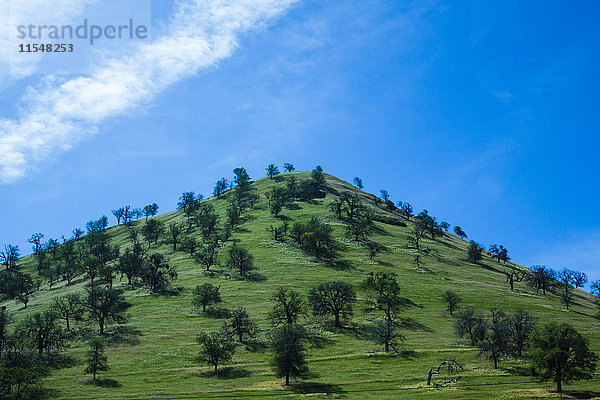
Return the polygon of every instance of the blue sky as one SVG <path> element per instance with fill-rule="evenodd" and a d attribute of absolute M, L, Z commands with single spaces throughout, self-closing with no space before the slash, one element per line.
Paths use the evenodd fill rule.
<path fill-rule="evenodd" d="M 417 210 L 426 208 L 440 220 L 462 226 L 470 238 L 484 244 L 503 243 L 515 261 L 525 265 L 544 264 L 554 268 L 568 267 L 586 271 L 591 279 L 600 279 L 600 219 L 597 209 L 598 189 L 599 67 L 600 5 L 596 2 L 490 2 L 302 1 L 248 0 L 234 2 L 181 0 L 152 2 L 153 42 L 145 49 L 124 48 L 115 58 L 119 63 L 94 65 L 86 75 L 52 76 L 42 66 L 25 76 L 7 75 L 5 61 L 0 68 L 0 216 L 0 245 L 12 242 L 28 253 L 27 237 L 36 231 L 57 238 L 122 205 L 142 206 L 156 201 L 164 212 L 173 210 L 181 192 L 191 190 L 208 195 L 218 177 L 230 177 L 232 169 L 243 164 L 254 179 L 263 176 L 265 164 L 291 162 L 299 169 L 311 169 L 319 163 L 329 173 L 348 180 L 360 175 L 370 193 L 386 188 L 394 200 L 411 201 Z M 83 12 L 95 0 L 60 0 Z M 213 18 L 206 17 L 206 4 L 212 6 Z M 80 14 L 74 13 L 63 18 L 76 21 Z M 184 18 L 176 11 L 187 6 Z"/>

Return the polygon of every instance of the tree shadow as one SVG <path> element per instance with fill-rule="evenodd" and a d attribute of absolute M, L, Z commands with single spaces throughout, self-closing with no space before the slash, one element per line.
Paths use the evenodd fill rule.
<path fill-rule="evenodd" d="M 301 210 L 302 208 L 299 204 L 295 203 L 288 203 L 285 208 L 289 210 Z"/>
<path fill-rule="evenodd" d="M 325 395 L 334 394 L 339 394 L 344 392 L 341 387 L 337 385 L 317 382 L 308 382 L 300 382 L 294 383 L 290 385 L 290 389 L 296 393 L 301 394 L 321 394 Z"/>
<path fill-rule="evenodd" d="M 124 344 L 132 346 L 139 344 L 142 334 L 141 330 L 137 329 L 124 325 L 119 325 L 121 326 L 116 326 L 110 329 L 107 334 L 108 339 L 107 342 L 108 345 L 117 345 Z"/>
<path fill-rule="evenodd" d="M 263 282 L 267 280 L 267 278 L 265 275 L 255 271 L 253 271 L 248 273 L 244 276 L 239 276 L 238 279 L 240 280 L 244 280 L 252 282 Z"/>
<path fill-rule="evenodd" d="M 564 390 L 563 393 L 567 395 L 576 399 L 595 399 L 600 397 L 600 392 L 588 390 Z"/>
<path fill-rule="evenodd" d="M 212 369 L 204 371 L 199 372 L 199 375 L 203 377 L 208 377 L 206 378 L 212 377 L 220 379 L 231 379 L 244 378 L 249 376 L 252 374 L 249 370 L 242 368 L 222 367 L 216 371 Z"/>
<path fill-rule="evenodd" d="M 325 260 L 325 265 L 328 267 L 333 269 L 342 271 L 343 270 L 348 270 L 356 268 L 349 262 L 350 261 L 339 259 L 332 259 L 328 260 Z"/>
<path fill-rule="evenodd" d="M 422 331 L 431 333 L 435 331 L 434 330 L 427 326 L 419 322 L 412 318 L 402 318 L 400 322 L 399 323 L 400 327 L 404 329 L 416 331 Z"/>
<path fill-rule="evenodd" d="M 47 360 L 48 366 L 55 369 L 70 368 L 75 366 L 78 364 L 78 360 L 70 355 L 62 354 L 51 354 Z"/>
<path fill-rule="evenodd" d="M 90 379 L 86 379 L 83 383 L 88 385 L 92 385 L 105 388 L 118 388 L 122 386 L 119 382 L 113 379 L 109 379 L 109 378 L 104 379 L 96 378 L 96 380 L 89 378 Z"/>
<path fill-rule="evenodd" d="M 156 297 L 160 296 L 171 297 L 178 296 L 184 291 L 184 287 L 180 286 L 179 286 L 175 288 L 166 288 L 157 292 L 151 293 L 151 295 Z"/>
<path fill-rule="evenodd" d="M 231 312 L 229 309 L 223 308 L 209 308 L 202 314 L 205 316 L 211 318 L 221 319 L 225 319 L 231 317 Z"/>
<path fill-rule="evenodd" d="M 250 341 L 245 341 L 245 343 L 243 343 L 243 346 L 247 351 L 252 352 L 261 352 L 265 350 L 269 347 L 267 343 L 263 341 L 257 340 L 252 340 Z"/>

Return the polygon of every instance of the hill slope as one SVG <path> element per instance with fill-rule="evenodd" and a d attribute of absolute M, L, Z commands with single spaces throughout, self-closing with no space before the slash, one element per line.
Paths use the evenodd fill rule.
<path fill-rule="evenodd" d="M 328 205 L 343 191 L 357 193 L 384 220 L 400 220 L 399 216 L 376 205 L 373 197 L 332 176 L 327 175 L 326 197 L 308 202 L 296 202 L 277 218 L 270 214 L 265 193 L 274 187 L 281 186 L 292 176 L 301 179 L 310 178 L 308 171 L 281 174 L 277 179 L 262 178 L 252 183 L 251 188 L 260 198 L 255 207 L 246 212 L 244 222 L 233 233 L 227 248 L 235 242 L 249 250 L 261 279 L 252 281 L 237 279 L 225 265 L 226 249 L 220 250 L 219 265 L 209 274 L 186 253 L 173 251 L 171 244 L 161 243 L 150 251 L 160 251 L 177 270 L 178 278 L 172 286 L 180 288 L 177 294 L 157 295 L 140 288 L 126 290 L 127 300 L 132 304 L 123 340 L 116 340 L 106 349 L 111 370 L 101 375 L 119 382 L 117 387 L 101 387 L 85 384 L 82 364 L 56 371 L 45 381 L 48 387 L 57 388 L 62 399 L 193 398 L 232 398 L 253 395 L 288 398 L 304 397 L 303 393 L 336 393 L 352 398 L 459 398 L 488 399 L 504 393 L 507 398 L 530 398 L 549 393 L 552 384 L 532 383 L 526 361 L 504 360 L 496 371 L 488 360 L 478 357 L 478 351 L 455 336 L 452 319 L 446 311 L 440 295 L 451 289 L 462 297 L 462 306 L 472 305 L 484 312 L 494 306 L 512 312 L 521 306 L 544 322 L 567 320 L 588 337 L 594 351 L 600 351 L 599 324 L 592 316 L 596 311 L 592 296 L 577 289 L 575 303 L 568 312 L 553 295 L 543 296 L 519 283 L 510 291 L 503 273 L 507 268 L 486 255 L 480 264 L 471 264 L 466 259 L 468 243 L 449 233 L 434 241 L 426 239 L 425 243 L 432 251 L 422 256 L 419 268 L 414 265 L 415 250 L 407 248 L 407 237 L 413 222 L 406 225 L 375 222 L 378 229 L 371 239 L 390 249 L 371 260 L 364 247 L 344 236 L 344 224 L 332 215 Z M 271 371 L 269 349 L 238 349 L 227 373 L 215 376 L 208 367 L 194 361 L 199 349 L 196 338 L 200 332 L 219 329 L 225 320 L 196 314 L 191 305 L 192 289 L 205 281 L 221 286 L 222 307 L 231 310 L 243 305 L 261 329 L 259 340 L 265 341 L 270 327 L 267 316 L 272 306 L 270 298 L 278 287 L 293 288 L 305 296 L 312 287 L 332 279 L 353 283 L 359 295 L 351 328 L 341 331 L 327 328 L 327 323 L 308 316 L 304 321 L 327 338 L 323 346 L 308 348 L 309 376 L 288 390 Z M 381 347 L 366 339 L 362 328 L 377 318 L 376 314 L 364 311 L 364 292 L 357 289 L 370 271 L 395 272 L 403 293 L 418 305 L 405 311 L 403 352 L 395 355 L 384 354 Z M 336 263 L 324 263 L 306 255 L 290 239 L 284 242 L 274 241 L 268 227 L 288 222 L 304 221 L 316 216 L 334 226 L 334 235 L 340 247 Z M 42 287 L 25 310 L 12 301 L 5 304 L 17 320 L 47 307 L 55 297 L 71 292 L 83 292 L 85 282 L 81 278 L 68 286 L 63 282 L 50 289 Z M 459 383 L 441 391 L 425 387 L 427 372 L 449 357 L 465 365 Z M 130 245 L 126 227 L 118 226 L 107 229 L 113 243 L 125 248 Z M 227 204 L 226 194 L 219 199 L 211 198 L 203 201 L 213 204 L 223 222 Z M 181 211 L 153 217 L 166 224 L 187 219 Z M 86 348 L 85 343 L 75 341 L 67 352 L 82 361 Z M 566 387 L 590 390 L 598 386 L 598 379 Z M 22 260 L 25 269 L 35 270 L 33 256 Z M 127 280 L 117 281 L 116 285 L 124 286 Z"/>

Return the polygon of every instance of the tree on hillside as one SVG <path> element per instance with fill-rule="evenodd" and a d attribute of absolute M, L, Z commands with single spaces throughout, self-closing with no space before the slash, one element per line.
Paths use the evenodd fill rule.
<path fill-rule="evenodd" d="M 44 356 L 50 356 L 53 351 L 62 349 L 65 342 L 65 336 L 63 330 L 57 325 L 57 317 L 54 312 L 47 310 L 48 311 L 34 313 L 21 322 L 16 330 L 18 338 L 24 344 L 37 351 L 37 355 L 40 359 Z"/>
<path fill-rule="evenodd" d="M 96 379 L 97 372 L 102 371 L 108 371 L 109 367 L 107 358 L 104 353 L 105 347 L 104 340 L 97 338 L 92 338 L 89 343 L 89 348 L 86 354 L 86 367 L 84 373 L 92 374 L 92 379 L 95 383 Z"/>
<path fill-rule="evenodd" d="M 289 385 L 289 377 L 300 376 L 308 372 L 308 368 L 305 359 L 304 341 L 306 337 L 306 332 L 304 328 L 295 324 L 286 324 L 275 329 L 272 336 L 271 345 L 273 353 L 272 367 L 277 377 L 285 377 L 285 384 Z"/>
<path fill-rule="evenodd" d="M 350 221 L 346 221 L 346 236 L 351 238 L 358 242 L 365 242 L 368 238 L 375 228 L 372 214 L 368 213 L 362 213 L 359 217 L 354 219 Z"/>
<path fill-rule="evenodd" d="M 204 362 L 214 367 L 214 371 L 216 372 L 219 364 L 220 365 L 227 363 L 231 361 L 235 352 L 235 345 L 225 333 L 221 332 L 213 332 L 209 333 L 204 333 L 200 334 L 197 340 L 201 347 L 200 353 L 197 359 L 200 362 Z"/>
<path fill-rule="evenodd" d="M 379 191 L 382 199 L 387 203 L 389 200 L 389 194 L 387 190 L 383 189 Z"/>
<path fill-rule="evenodd" d="M 478 243 L 471 239 L 467 255 L 467 259 L 471 262 L 476 263 L 482 260 L 483 257 L 482 252 L 483 254 L 483 249 Z"/>
<path fill-rule="evenodd" d="M 275 217 L 279 217 L 279 214 L 288 201 L 288 196 L 286 190 L 283 188 L 277 187 L 266 193 L 268 200 L 270 208 L 270 213 L 274 215 Z"/>
<path fill-rule="evenodd" d="M 279 170 L 277 166 L 273 164 L 269 164 L 265 169 L 267 172 L 267 174 L 271 180 L 274 176 L 279 174 Z"/>
<path fill-rule="evenodd" d="M 4 250 L 0 251 L 0 262 L 4 265 L 6 270 L 18 270 L 18 262 L 20 255 L 19 245 L 13 245 L 9 244 L 4 246 Z"/>
<path fill-rule="evenodd" d="M 592 378 L 598 361 L 598 356 L 590 350 L 588 341 L 570 325 L 566 323 L 548 323 L 534 331 L 531 337 L 531 348 L 530 355 L 533 365 L 539 373 L 539 380 L 546 381 L 551 379 L 556 383 L 558 392 L 562 394 L 562 384 L 578 380 Z"/>
<path fill-rule="evenodd" d="M 480 334 L 479 339 L 476 343 L 477 346 L 480 350 L 480 354 L 486 355 L 494 364 L 494 369 L 498 369 L 498 361 L 502 358 L 509 354 L 510 348 L 510 335 L 507 317 L 503 311 L 495 309 L 492 309 L 489 321 L 485 320 L 483 322 L 479 329 Z"/>
<path fill-rule="evenodd" d="M 574 282 L 573 275 L 573 271 L 567 268 L 563 268 L 557 275 L 557 278 L 560 283 L 560 295 L 561 301 L 565 304 L 567 311 L 570 305 L 574 302 L 573 288 L 572 285 Z"/>
<path fill-rule="evenodd" d="M 177 274 L 174 266 L 170 266 L 164 258 L 163 254 L 159 253 L 153 253 L 144 264 L 141 275 L 142 280 L 147 287 L 154 293 L 166 290 L 167 288 L 173 280 L 177 279 Z"/>
<path fill-rule="evenodd" d="M 458 306 L 462 299 L 461 298 L 458 294 L 453 291 L 449 290 L 442 295 L 442 299 L 447 305 L 446 311 L 447 311 L 452 315 L 458 308 Z"/>
<path fill-rule="evenodd" d="M 526 279 L 529 286 L 530 286 L 537 290 L 541 289 L 544 295 L 546 295 L 546 291 L 549 290 L 555 286 L 555 282 L 556 272 L 550 268 L 547 268 L 546 266 L 536 265 L 531 267 L 532 273 L 528 274 Z"/>
<path fill-rule="evenodd" d="M 339 197 L 343 204 L 342 209 L 346 214 L 346 216 L 351 222 L 360 214 L 364 211 L 365 207 L 359 196 L 355 193 L 343 192 Z"/>
<path fill-rule="evenodd" d="M 347 319 L 353 315 L 353 305 L 356 300 L 356 294 L 352 286 L 346 282 L 338 281 L 332 281 L 320 285 L 311 289 L 308 296 L 308 302 L 312 309 L 315 316 L 334 315 L 334 323 L 336 327 L 341 327 L 341 320 Z"/>
<path fill-rule="evenodd" d="M 295 169 L 294 165 L 286 162 L 286 163 L 283 164 L 284 170 L 286 172 L 293 172 Z"/>
<path fill-rule="evenodd" d="M 428 210 L 424 209 L 421 213 L 418 214 L 416 218 L 423 223 L 431 237 L 432 240 L 435 240 L 435 237 L 441 235 L 441 231 L 439 226 L 436 220 L 436 218 L 428 214 Z"/>
<path fill-rule="evenodd" d="M 295 234 L 299 234 L 298 241 L 302 250 L 318 259 L 326 259 L 334 257 L 335 246 L 335 242 L 332 235 L 333 229 L 329 224 L 322 222 L 316 217 L 312 217 L 306 224 L 295 223 L 293 227 Z"/>
<path fill-rule="evenodd" d="M 116 271 L 120 273 L 121 277 L 125 275 L 128 281 L 128 285 L 132 287 L 134 278 L 139 277 L 142 273 L 143 263 L 144 265 L 145 253 L 140 243 L 135 243 L 132 248 L 127 248 L 124 253 L 119 259 L 119 261 L 116 267 Z"/>
<path fill-rule="evenodd" d="M 480 312 L 476 312 L 473 307 L 469 306 L 461 310 L 457 315 L 454 324 L 455 330 L 458 336 L 462 338 L 468 336 L 471 346 L 474 346 L 480 340 L 483 321 L 483 316 Z"/>
<path fill-rule="evenodd" d="M 249 316 L 246 309 L 242 307 L 240 307 L 233 311 L 232 315 L 230 320 L 224 324 L 224 328 L 226 332 L 233 336 L 237 337 L 238 341 L 242 344 L 246 342 L 245 337 L 250 338 L 255 337 L 257 328 L 256 324 L 252 320 Z"/>
<path fill-rule="evenodd" d="M 590 291 L 595 297 L 596 295 L 596 302 L 598 309 L 598 313 L 596 314 L 596 318 L 600 320 L 600 280 L 596 280 L 591 283 Z"/>
<path fill-rule="evenodd" d="M 399 201 L 397 204 L 398 204 L 398 208 L 400 209 L 401 214 L 406 220 L 410 220 L 410 218 L 413 214 L 413 209 L 412 205 L 408 202 Z"/>
<path fill-rule="evenodd" d="M 206 271 L 209 271 L 211 266 L 215 265 L 218 254 L 218 250 L 221 246 L 220 239 L 215 236 L 208 240 L 206 244 L 199 247 L 198 253 L 194 254 L 194 260 L 204 266 Z"/>
<path fill-rule="evenodd" d="M 240 168 L 236 168 L 233 170 L 234 176 L 234 183 L 237 187 L 239 189 L 242 191 L 246 191 L 250 182 L 251 179 L 249 175 L 244 167 L 238 167 Z"/>
<path fill-rule="evenodd" d="M 506 277 L 506 283 L 509 283 L 511 292 L 512 291 L 514 291 L 514 283 L 523 281 L 525 278 L 525 273 L 521 271 L 518 271 L 515 266 L 511 266 L 510 270 L 508 271 L 504 271 L 504 273 Z"/>
<path fill-rule="evenodd" d="M 213 190 L 213 195 L 214 195 L 218 198 L 228 189 L 229 183 L 227 179 L 223 177 L 223 178 L 219 179 L 216 183 Z"/>
<path fill-rule="evenodd" d="M 425 238 L 426 230 L 426 226 L 421 220 L 417 220 L 414 225 L 412 230 L 408 233 L 407 239 L 409 243 L 409 246 L 417 250 L 421 250 L 421 241 Z"/>
<path fill-rule="evenodd" d="M 235 244 L 229 249 L 229 258 L 227 263 L 230 268 L 235 269 L 239 271 L 240 276 L 247 276 L 248 272 L 254 269 L 253 256 L 249 253 L 247 249 L 238 246 Z"/>
<path fill-rule="evenodd" d="M 50 308 L 56 313 L 57 317 L 64 320 L 66 324 L 67 331 L 70 331 L 70 322 L 73 320 L 81 320 L 83 309 L 81 303 L 81 295 L 74 293 L 69 293 L 69 294 L 55 299 Z"/>
<path fill-rule="evenodd" d="M 353 181 L 355 186 L 360 190 L 362 190 L 364 186 L 363 183 L 362 179 L 360 177 L 356 176 Z"/>
<path fill-rule="evenodd" d="M 179 244 L 181 240 L 181 236 L 183 232 L 182 225 L 176 222 L 171 222 L 168 226 L 168 232 L 167 230 L 168 238 L 168 242 L 172 244 L 173 246 L 173 251 L 177 251 L 177 244 Z"/>
<path fill-rule="evenodd" d="M 586 274 L 584 272 L 576 271 L 571 271 L 572 273 L 572 277 L 573 285 L 577 288 L 583 287 L 588 282 L 588 278 Z"/>
<path fill-rule="evenodd" d="M 522 357 L 525 351 L 528 349 L 531 332 L 535 329 L 538 320 L 528 312 L 518 308 L 514 314 L 508 316 L 507 321 L 507 325 L 510 338 L 510 346 L 511 344 L 510 352 L 515 357 Z"/>
<path fill-rule="evenodd" d="M 153 244 L 156 246 L 161 235 L 164 231 L 163 223 L 156 219 L 152 219 L 147 221 L 144 225 L 141 230 L 144 237 L 148 242 L 149 246 Z"/>
<path fill-rule="evenodd" d="M 120 324 L 125 323 L 127 319 L 125 315 L 125 311 L 130 305 L 126 302 L 121 289 L 112 288 L 108 288 L 98 285 L 86 288 L 87 296 L 81 305 L 88 314 L 90 319 L 94 321 L 98 324 L 100 336 L 104 334 L 106 324 L 113 322 Z"/>
<path fill-rule="evenodd" d="M 454 233 L 462 239 L 463 239 L 467 238 L 467 234 L 464 232 L 460 226 L 455 226 L 454 229 Z"/>
<path fill-rule="evenodd" d="M 416 305 L 409 299 L 400 295 L 400 289 L 394 273 L 375 273 L 371 272 L 364 281 L 362 285 L 365 290 L 369 292 L 368 305 L 368 310 L 377 310 L 383 314 L 383 319 L 373 331 L 376 342 L 384 345 L 385 352 L 388 352 L 391 348 L 395 350 L 396 343 L 395 339 L 400 339 L 401 335 L 397 331 L 398 326 L 396 320 L 400 311 L 407 307 Z"/>
<path fill-rule="evenodd" d="M 31 236 L 27 241 L 27 242 L 33 244 L 32 248 L 35 255 L 36 254 L 43 249 L 42 239 L 44 238 L 44 234 L 40 233 L 35 233 L 31 235 Z"/>
<path fill-rule="evenodd" d="M 279 288 L 275 293 L 271 299 L 274 304 L 272 309 L 268 316 L 268 317 L 275 326 L 283 324 L 296 324 L 302 315 L 306 315 L 305 310 L 305 304 L 300 295 L 295 291 L 291 289 Z"/>
<path fill-rule="evenodd" d="M 192 258 L 196 252 L 199 248 L 200 245 L 196 239 L 190 236 L 188 236 L 183 238 L 180 245 L 180 249 L 190 254 Z"/>
<path fill-rule="evenodd" d="M 30 274 L 21 272 L 15 272 L 10 283 L 10 287 L 9 291 L 12 295 L 14 300 L 23 304 L 24 308 L 27 308 L 28 304 L 36 289 L 36 286 L 32 277 Z"/>
<path fill-rule="evenodd" d="M 506 248 L 502 245 L 492 244 L 489 248 L 489 252 L 496 258 L 498 263 L 502 262 L 506 263 L 510 258 L 509 256 L 508 258 L 508 252 Z"/>
<path fill-rule="evenodd" d="M 6 306 L 1 306 L 0 309 L 0 360 L 2 360 L 2 357 L 6 348 L 9 343 L 9 326 L 12 322 L 12 317 L 8 314 Z"/>
<path fill-rule="evenodd" d="M 196 286 L 193 292 L 194 297 L 192 303 L 193 306 L 198 309 L 202 308 L 202 312 L 205 313 L 207 308 L 219 303 L 223 301 L 221 297 L 219 292 L 220 286 L 214 286 L 208 283 Z"/>
<path fill-rule="evenodd" d="M 120 208 L 111 210 L 113 215 L 114 215 L 117 220 L 117 225 L 120 225 L 121 221 L 123 218 L 125 210 L 124 207 L 120 207 Z"/>
<path fill-rule="evenodd" d="M 148 217 L 152 217 L 156 215 L 158 213 L 159 207 L 157 203 L 152 203 L 152 204 L 144 206 L 142 210 L 143 213 L 147 221 Z"/>
<path fill-rule="evenodd" d="M 191 218 L 195 211 L 199 202 L 202 198 L 202 195 L 196 196 L 192 190 L 188 192 L 183 192 L 177 204 L 177 210 L 182 210 L 186 216 L 188 225 L 187 233 L 191 232 L 192 226 Z"/>

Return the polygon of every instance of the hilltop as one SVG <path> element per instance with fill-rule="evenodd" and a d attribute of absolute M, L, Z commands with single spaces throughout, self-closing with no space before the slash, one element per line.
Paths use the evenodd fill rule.
<path fill-rule="evenodd" d="M 86 384 L 81 361 L 87 348 L 84 342 L 74 340 L 65 352 L 79 362 L 74 365 L 54 371 L 44 382 L 47 387 L 58 389 L 60 399 L 197 398 L 212 396 L 223 398 L 251 395 L 292 398 L 303 397 L 305 393 L 333 394 L 350 398 L 457 398 L 488 399 L 504 393 L 511 398 L 531 398 L 549 394 L 554 385 L 533 382 L 527 360 L 502 359 L 499 370 L 454 333 L 453 322 L 441 297 L 449 289 L 460 295 L 462 307 L 472 306 L 485 313 L 495 306 L 511 313 L 521 307 L 543 322 L 568 321 L 589 339 L 593 350 L 600 352 L 599 321 L 593 317 L 596 312 L 594 296 L 575 289 L 575 302 L 568 311 L 554 294 L 543 295 L 519 281 L 511 292 L 504 271 L 527 271 L 524 267 L 510 261 L 500 263 L 484 250 L 482 260 L 474 264 L 467 259 L 469 242 L 445 231 L 433 240 L 427 235 L 421 240 L 426 252 L 409 247 L 408 238 L 414 227 L 414 218 L 406 219 L 398 209 L 336 177 L 324 173 L 325 181 L 319 196 L 286 204 L 277 218 L 271 213 L 267 193 L 286 186 L 292 177 L 299 183 L 311 179 L 311 172 L 299 171 L 254 180 L 248 188 L 255 195 L 254 206 L 246 210 L 219 252 L 216 265 L 207 272 L 194 258 L 161 239 L 148 250 L 161 253 L 178 274 L 167 293 L 152 293 L 145 287 L 128 288 L 126 278 L 115 277 L 114 286 L 122 288 L 129 304 L 126 328 L 107 327 L 113 338 L 106 352 L 111 369 L 101 377 L 115 381 L 114 388 Z M 200 349 L 195 339 L 201 333 L 220 329 L 225 319 L 203 315 L 192 308 L 193 288 L 204 283 L 219 285 L 223 302 L 217 308 L 231 310 L 244 306 L 259 328 L 258 343 L 266 343 L 271 325 L 267 317 L 272 307 L 271 295 L 280 287 L 293 288 L 305 298 L 312 287 L 333 280 L 351 283 L 359 294 L 353 317 L 344 329 L 333 328 L 329 320 L 308 315 L 302 322 L 321 337 L 320 345 L 307 347 L 307 358 L 310 374 L 302 379 L 294 379 L 291 389 L 284 387 L 281 379 L 274 376 L 270 366 L 270 349 L 260 345 L 253 348 L 240 346 L 223 374 L 211 374 L 211 367 L 194 361 Z M 369 340 L 365 332 L 378 314 L 365 310 L 366 294 L 360 285 L 371 271 L 396 273 L 401 290 L 415 305 L 402 312 L 402 334 L 404 338 L 397 353 L 384 353 L 382 346 Z M 331 226 L 336 245 L 335 258 L 319 259 L 302 251 L 289 235 L 275 241 L 271 228 L 307 221 L 314 217 Z M 344 220 L 337 217 L 331 205 L 345 193 L 355 195 L 373 215 L 375 229 L 368 239 L 385 249 L 372 257 L 365 246 L 347 235 Z M 50 288 L 44 283 L 25 309 L 13 301 L 3 303 L 17 321 L 47 308 L 55 298 L 71 293 L 83 293 L 87 280 L 80 275 L 69 285 L 63 281 Z M 448 359 L 456 360 L 464 366 L 459 383 L 440 390 L 424 386 L 428 371 Z M 227 252 L 234 244 L 246 248 L 253 257 L 255 269 L 251 279 L 244 279 L 226 266 Z M 122 254 L 131 244 L 130 226 L 118 225 L 106 229 L 112 245 L 118 245 Z M 221 226 L 227 218 L 228 199 L 235 195 L 232 188 L 218 197 L 214 196 L 200 203 L 213 205 Z M 174 221 L 187 227 L 187 218 L 183 210 L 150 217 L 166 226 Z M 35 274 L 36 262 L 34 255 L 21 258 L 22 269 Z M 597 387 L 598 380 L 574 383 L 568 389 L 591 390 Z M 147 222 L 141 218 L 130 225 L 141 229 Z M 188 235 L 201 241 L 201 233 L 197 228 Z M 74 323 L 81 330 L 85 323 Z"/>

